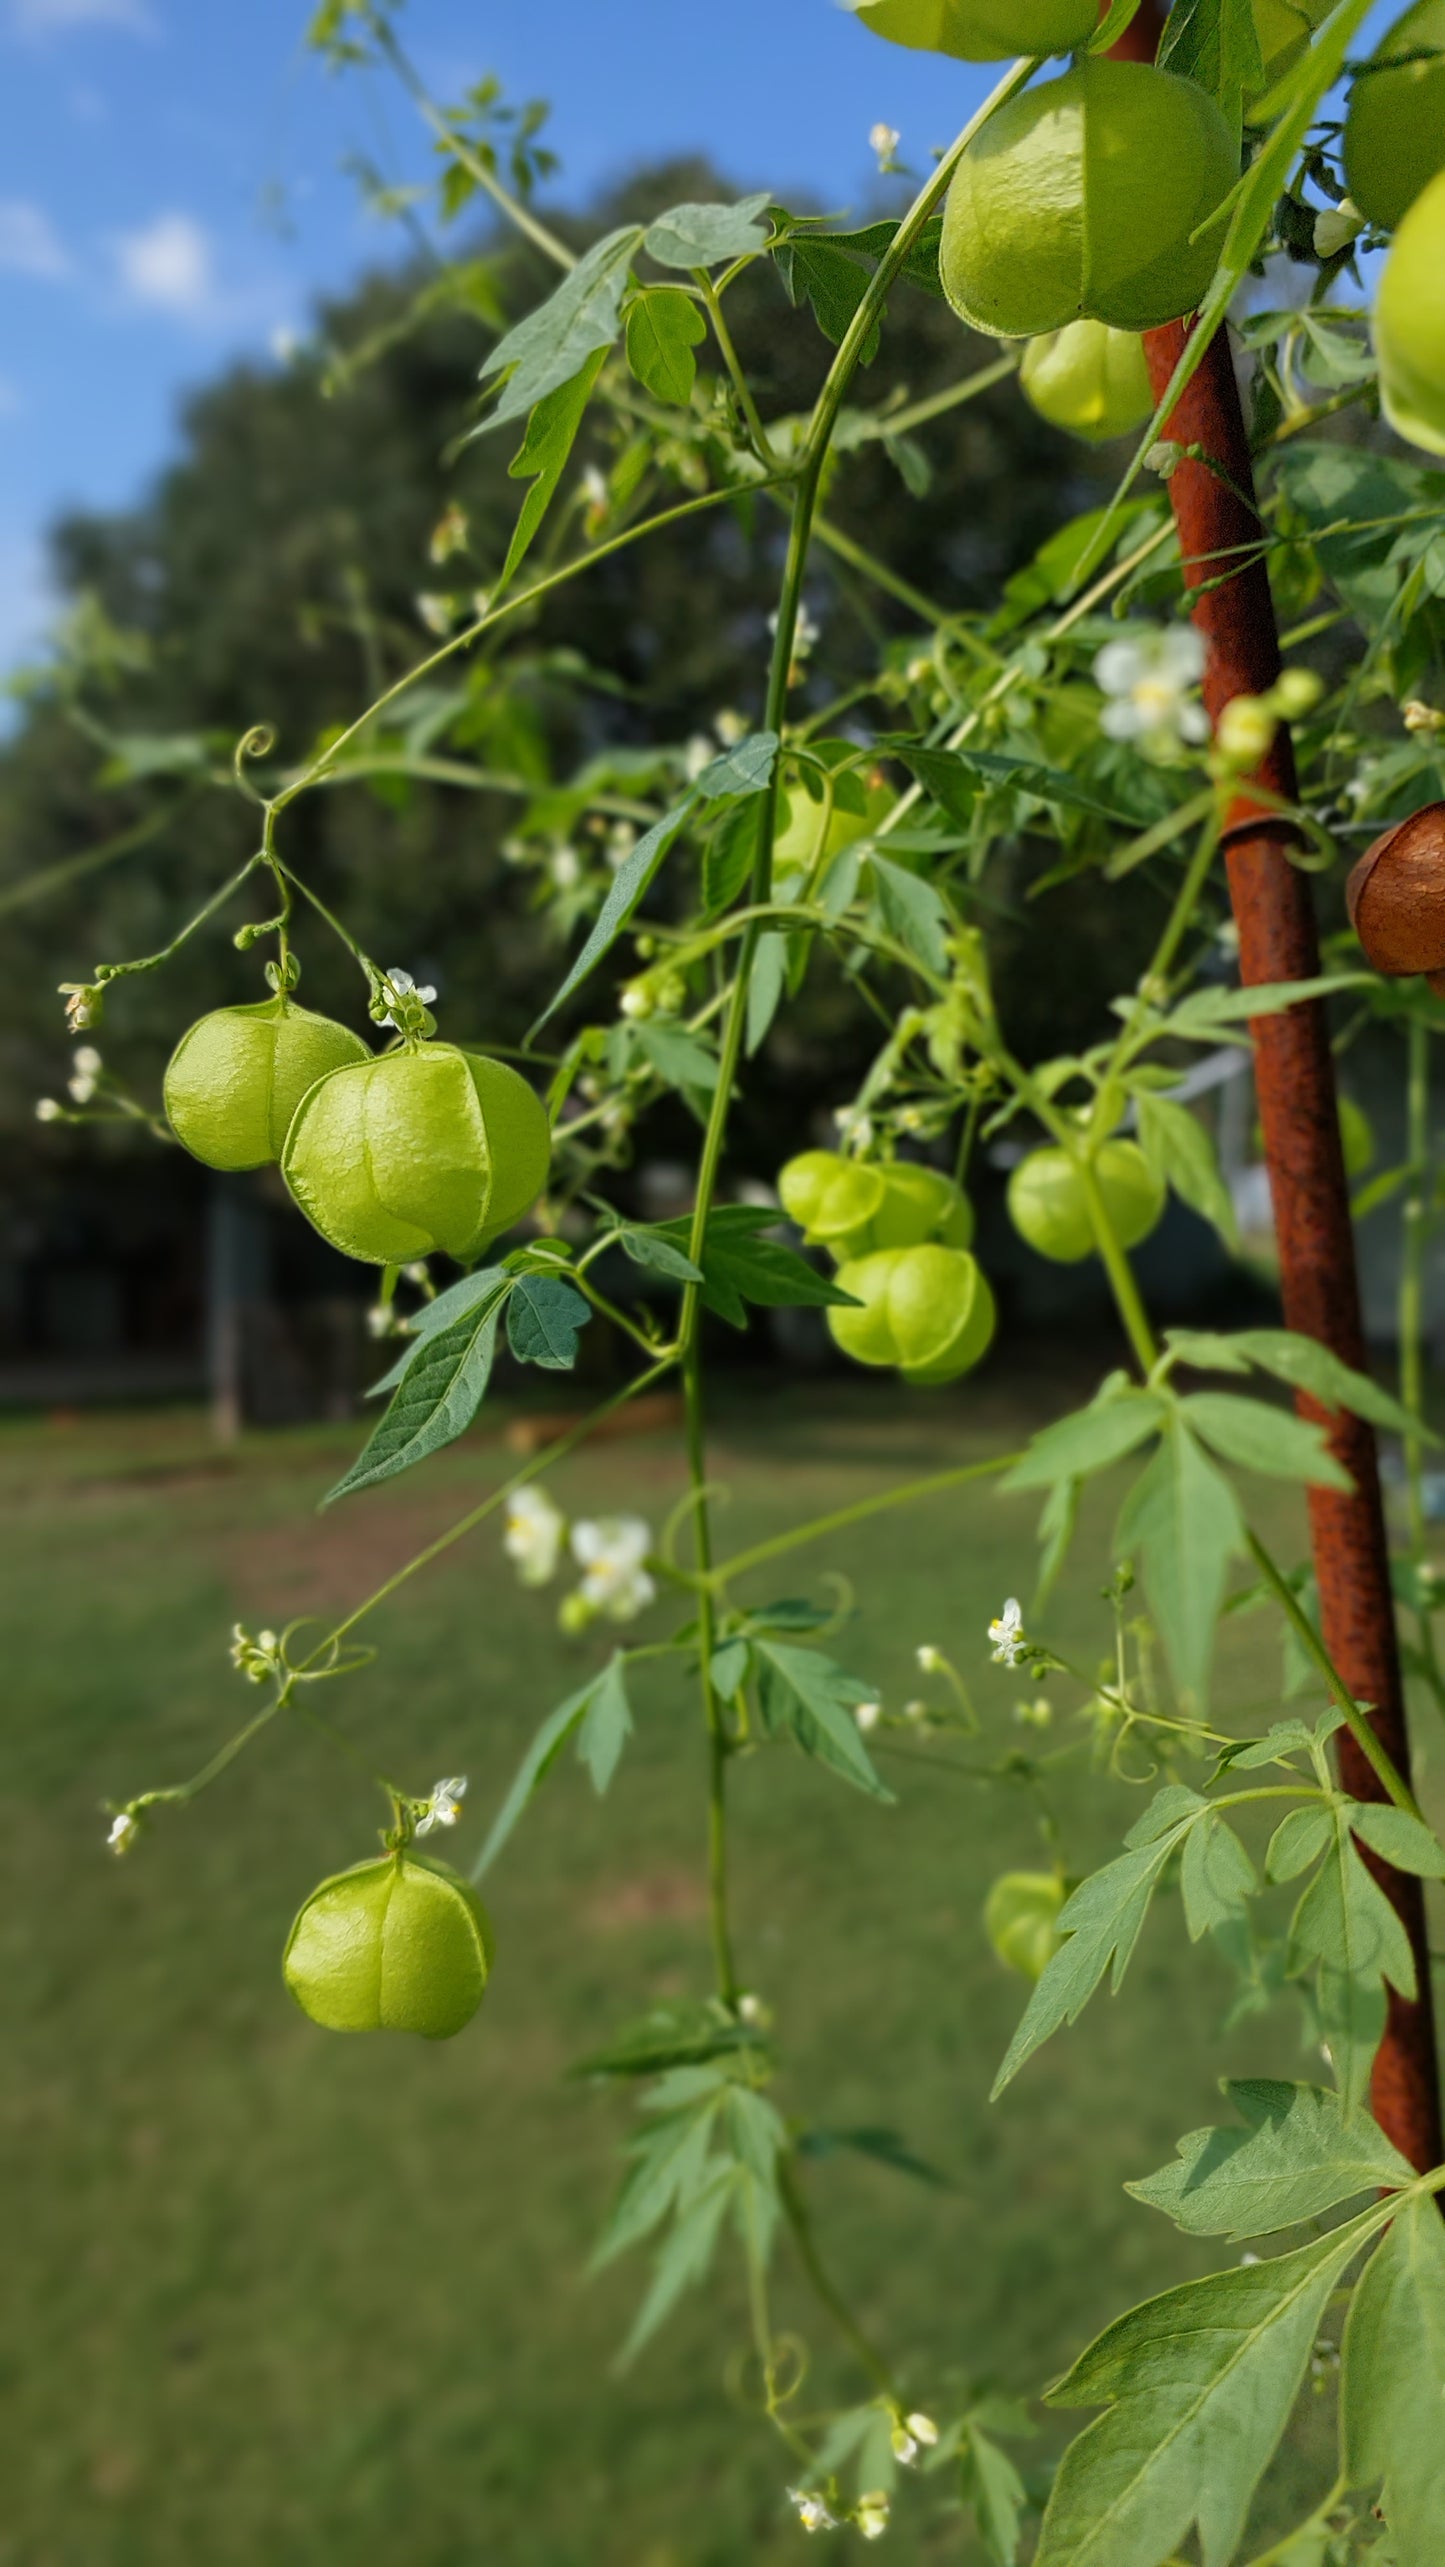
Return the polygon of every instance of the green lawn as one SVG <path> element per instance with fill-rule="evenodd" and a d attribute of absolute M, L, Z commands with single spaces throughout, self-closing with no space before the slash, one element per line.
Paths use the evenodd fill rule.
<path fill-rule="evenodd" d="M 631 2112 L 627 2095 L 566 2081 L 567 2063 L 659 1996 L 705 1989 L 708 1951 L 698 1884 L 704 1773 L 696 1705 L 670 1669 L 638 1677 L 639 1729 L 606 1803 L 567 1759 L 492 1876 L 496 1977 L 483 2016 L 452 2045 L 326 2037 L 295 2011 L 277 1970 L 288 1918 L 311 1882 L 369 1850 L 382 1807 L 361 1776 L 312 1731 L 276 1728 L 194 1808 L 166 1816 L 125 1863 L 107 1857 L 99 1801 L 194 1769 L 255 1702 L 228 1665 L 229 1625 L 344 1609 L 509 1466 L 489 1439 L 318 1520 L 313 1507 L 355 1434 L 272 1436 L 219 1464 L 194 1417 L 9 1424 L 0 1434 L 6 1611 L 3 2196 L 6 2206 L 0 2537 L 2 2567 L 463 2567 L 733 2567 L 797 2557 L 785 2453 L 728 2393 L 746 2314 L 730 2260 L 625 2377 L 608 2367 L 644 2280 L 637 2264 L 585 2276 Z M 1297 2021 L 1288 2012 L 1219 2044 L 1223 1975 L 1185 1957 L 1174 1900 L 1152 1925 L 1123 1995 L 1049 2047 L 994 2109 L 986 2092 L 1024 1995 L 987 1950 L 978 1914 L 990 1878 L 1039 1846 L 1027 1800 L 889 1759 L 900 1805 L 884 1810 L 782 1749 L 749 1761 L 736 1776 L 736 1887 L 744 1974 L 775 2006 L 788 2065 L 782 2107 L 837 2126 L 889 2123 L 954 2181 L 936 2192 L 853 2157 L 828 2158 L 809 2179 L 826 2252 L 863 2315 L 933 2402 L 947 2373 L 1035 2389 L 1118 2307 L 1213 2260 L 1120 2192 L 1211 2112 L 1220 2067 L 1298 2069 Z M 447 1848 L 465 1860 L 539 1718 L 599 1660 L 602 1644 L 561 1641 L 552 1599 L 520 1591 L 489 1527 L 415 1582 L 373 1625 L 380 1661 L 327 1703 L 363 1751 L 418 1790 L 449 1771 L 470 1774 L 469 1824 Z M 983 1489 L 884 1517 L 793 1560 L 765 1593 L 821 1592 L 826 1570 L 859 1582 L 856 1621 L 836 1647 L 895 1707 L 919 1688 L 913 1650 L 931 1639 L 967 1666 L 995 1741 L 1013 1743 L 1017 1680 L 987 1665 L 986 1622 L 1031 1577 L 1033 1506 Z M 725 1390 L 714 1459 L 729 1549 L 917 1473 L 1015 1442 L 1043 1398 L 996 1382 L 907 1406 L 868 1390 Z M 675 1439 L 660 1432 L 567 1462 L 557 1492 L 578 1513 L 628 1505 L 659 1523 L 681 1487 Z M 1260 1615 L 1233 1625 L 1225 1657 L 1244 1726 L 1275 1707 L 1276 1641 Z M 892 2556 L 978 2560 L 935 2479 L 900 2514 Z M 1054 1637 L 1098 1653 L 1101 1506 L 1051 1617 Z M 1112 1848 L 1141 1796 L 1083 1779 L 1069 1845 L 1077 1866 Z M 778 2312 L 808 2336 L 820 2396 L 861 2393 L 783 2256 Z M 1300 1543 L 1293 1501 L 1263 1491 L 1261 1517 L 1291 1557 Z"/>

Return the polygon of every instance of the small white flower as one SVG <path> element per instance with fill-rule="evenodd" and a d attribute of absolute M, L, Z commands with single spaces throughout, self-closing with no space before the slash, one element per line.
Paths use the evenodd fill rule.
<path fill-rule="evenodd" d="M 56 1099 L 49 1097 L 41 1097 L 36 1103 L 34 1111 L 37 1121 L 49 1122 L 60 1118 L 64 1110 Z"/>
<path fill-rule="evenodd" d="M 1101 717 L 1101 727 L 1110 738 L 1167 752 L 1182 742 L 1199 745 L 1209 740 L 1209 721 L 1202 707 L 1188 699 L 1204 675 L 1206 647 L 1191 626 L 1176 625 L 1107 644 L 1096 657 L 1093 674 L 1102 692 L 1111 699 Z"/>
<path fill-rule="evenodd" d="M 870 148 L 876 156 L 880 171 L 886 174 L 890 170 L 901 139 L 900 132 L 882 120 L 871 126 L 868 138 Z"/>
<path fill-rule="evenodd" d="M 742 2022 L 758 2027 L 767 2027 L 772 2021 L 771 2010 L 757 1992 L 745 1991 L 739 1994 L 737 2001 L 737 2015 Z"/>
<path fill-rule="evenodd" d="M 913 2412 L 906 2417 L 906 2428 L 917 2444 L 926 2447 L 934 2447 L 939 2439 L 939 2429 L 936 2422 L 924 2412 Z"/>
<path fill-rule="evenodd" d="M 734 708 L 725 708 L 715 717 L 714 730 L 724 748 L 732 748 L 747 734 L 748 726 L 745 716 Z"/>
<path fill-rule="evenodd" d="M 113 1818 L 107 1837 L 107 1846 L 119 1857 L 129 1851 L 139 1834 L 139 1823 L 130 1811 L 122 1811 Z"/>
<path fill-rule="evenodd" d="M 400 1030 L 407 1012 L 405 1002 L 411 998 L 424 1007 L 429 1005 L 436 999 L 436 989 L 431 986 L 419 986 L 412 975 L 403 969 L 393 967 L 385 974 L 398 1003 L 386 1007 L 382 1021 L 390 1023 Z"/>
<path fill-rule="evenodd" d="M 424 592 L 416 595 L 413 602 L 419 618 L 427 630 L 442 639 L 449 636 L 456 620 L 456 607 L 454 599 L 446 594 L 435 592 Z"/>
<path fill-rule="evenodd" d="M 548 869 L 552 880 L 557 887 L 564 890 L 574 888 L 580 878 L 582 864 L 574 848 L 563 846 L 554 851 L 549 860 Z"/>
<path fill-rule="evenodd" d="M 889 2526 L 890 2500 L 885 2491 L 875 2490 L 860 2496 L 854 2519 L 859 2531 L 864 2538 L 871 2541 L 883 2536 Z"/>
<path fill-rule="evenodd" d="M 589 464 L 583 472 L 581 485 L 589 507 L 595 511 L 606 510 L 609 495 L 606 478 L 595 464 Z"/>
<path fill-rule="evenodd" d="M 103 1066 L 102 1055 L 95 1046 L 86 1044 L 77 1047 L 73 1055 L 73 1067 L 76 1074 L 92 1078 L 97 1077 Z"/>
<path fill-rule="evenodd" d="M 810 2532 L 839 2528 L 839 2520 L 820 2497 L 806 2490 L 791 2488 L 787 2491 L 790 2501 L 796 2506 L 802 2527 Z"/>
<path fill-rule="evenodd" d="M 544 1490 L 529 1485 L 516 1490 L 507 1502 L 503 1546 L 506 1556 L 516 1563 L 522 1585 L 539 1588 L 548 1584 L 555 1574 L 566 1534 L 566 1519 Z"/>
<path fill-rule="evenodd" d="M 608 832 L 605 851 L 608 864 L 614 871 L 618 869 L 637 843 L 639 832 L 633 824 L 619 820 Z"/>
<path fill-rule="evenodd" d="M 894 2458 L 904 2467 L 911 2466 L 917 2459 L 920 2445 L 904 2424 L 899 2423 L 894 2426 L 891 2435 L 891 2447 Z"/>
<path fill-rule="evenodd" d="M 1014 1667 L 1021 1663 L 1028 1655 L 1028 1645 L 1024 1637 L 1021 1605 L 1017 1599 L 1009 1598 L 1002 1612 L 989 1626 L 988 1636 L 993 1645 L 993 1663 Z"/>
<path fill-rule="evenodd" d="M 467 1791 L 467 1779 L 464 1775 L 442 1779 L 436 1783 L 416 1821 L 415 1832 L 418 1837 L 425 1836 L 439 1826 L 450 1827 L 456 1824 L 462 1814 L 460 1804 Z"/>
<path fill-rule="evenodd" d="M 369 1335 L 376 1340 L 384 1339 L 392 1333 L 395 1323 L 395 1315 L 390 1305 L 376 1304 L 369 1307 L 366 1313 L 366 1324 Z"/>
<path fill-rule="evenodd" d="M 929 1716 L 929 1707 L 923 1699 L 913 1698 L 904 1703 L 902 1717 L 909 1722 L 925 1722 Z"/>
<path fill-rule="evenodd" d="M 456 553 L 466 550 L 469 538 L 468 518 L 465 511 L 453 501 L 446 509 L 431 534 L 428 545 L 429 559 L 438 566 Z"/>
<path fill-rule="evenodd" d="M 580 1521 L 571 1528 L 571 1551 L 584 1573 L 580 1592 L 587 1605 L 618 1622 L 630 1621 L 654 1600 L 656 1585 L 643 1565 L 652 1543 L 651 1529 L 643 1519 L 627 1516 Z"/>
<path fill-rule="evenodd" d="M 715 754 L 714 742 L 705 734 L 700 733 L 692 736 L 685 745 L 683 756 L 684 773 L 689 782 L 694 782 L 712 761 Z"/>
<path fill-rule="evenodd" d="M 917 1664 L 922 1672 L 929 1674 L 940 1672 L 945 1663 L 942 1653 L 932 1644 L 921 1644 L 916 1651 Z"/>
<path fill-rule="evenodd" d="M 1258 2253 L 1253 2251 L 1246 2251 L 1239 2259 L 1240 2268 L 1248 2268 L 1258 2265 L 1262 2260 Z"/>
<path fill-rule="evenodd" d="M 855 1722 L 860 1731 L 868 1732 L 876 1728 L 883 1714 L 883 1704 L 878 1701 L 866 1701 L 856 1705 L 854 1709 Z"/>

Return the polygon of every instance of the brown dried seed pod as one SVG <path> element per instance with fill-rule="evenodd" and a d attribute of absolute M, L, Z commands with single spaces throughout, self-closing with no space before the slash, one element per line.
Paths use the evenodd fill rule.
<path fill-rule="evenodd" d="M 1385 831 L 1358 861 L 1346 882 L 1346 907 L 1367 959 L 1376 970 L 1390 977 L 1445 971 L 1445 803 L 1437 801 Z"/>

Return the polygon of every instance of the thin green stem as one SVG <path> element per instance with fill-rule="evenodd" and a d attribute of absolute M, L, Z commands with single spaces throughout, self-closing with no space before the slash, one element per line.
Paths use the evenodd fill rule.
<path fill-rule="evenodd" d="M 895 2406 L 899 2404 L 899 2392 L 886 2359 L 872 2342 L 852 2313 L 822 2262 L 806 2207 L 791 2164 L 785 2162 L 780 2166 L 778 2184 L 780 2204 L 803 2270 L 815 2294 L 876 2386 Z"/>
<path fill-rule="evenodd" d="M 578 264 L 576 255 L 504 186 L 482 156 L 445 120 L 387 21 L 376 9 L 367 12 L 372 33 L 428 127 L 511 223 L 559 268 L 568 273 Z"/>
<path fill-rule="evenodd" d="M 1158 1361 L 1159 1353 L 1135 1277 L 1110 1219 L 1095 1167 L 1089 1159 L 1082 1158 L 1076 1163 L 1099 1253 L 1106 1270 L 1118 1309 L 1136 1359 L 1147 1378 Z"/>
<path fill-rule="evenodd" d="M 705 267 L 692 270 L 693 278 L 708 312 L 716 340 L 759 460 L 770 468 L 776 461 L 767 432 L 757 408 L 747 376 L 738 358 L 720 298 Z"/>
<path fill-rule="evenodd" d="M 1430 1825 L 1417 1800 L 1340 1675 L 1324 1643 L 1287 1580 L 1258 1536 L 1247 1528 L 1246 1539 L 1252 1556 L 1309 1658 L 1324 1681 L 1351 1734 L 1393 1803 L 1426 1826 Z"/>
<path fill-rule="evenodd" d="M 370 723 L 413 687 L 508 616 L 513 615 L 646 536 L 711 509 L 736 501 L 737 491 L 731 485 L 679 503 L 623 530 L 520 590 L 516 590 L 463 627 L 398 678 L 331 742 L 316 761 L 286 784 L 274 799 L 277 812 L 315 784 L 331 778 L 339 757 Z"/>
<path fill-rule="evenodd" d="M 754 1546 L 719 1564 L 710 1574 L 710 1583 L 720 1589 L 749 1571 L 805 1545 L 852 1526 L 898 1506 L 912 1503 L 1011 1468 L 1023 1457 L 1018 1453 L 1008 1453 L 977 1464 L 962 1466 L 907 1483 L 834 1512 Z"/>

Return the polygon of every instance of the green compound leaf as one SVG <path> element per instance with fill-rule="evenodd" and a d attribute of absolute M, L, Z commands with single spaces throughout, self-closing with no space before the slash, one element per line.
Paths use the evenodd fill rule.
<path fill-rule="evenodd" d="M 635 843 L 612 880 L 602 909 L 576 961 L 531 1031 L 535 1035 L 587 976 L 630 921 L 667 853 L 699 802 L 752 795 L 762 791 L 770 781 L 779 743 L 775 733 L 765 732 L 750 735 L 708 765 L 685 795 Z"/>
<path fill-rule="evenodd" d="M 1191 1831 L 1185 1842 L 1180 1883 L 1188 1932 L 1193 1942 L 1244 1914 L 1248 1900 L 1261 1886 L 1255 1867 L 1239 1836 L 1222 1816 L 1209 1811 Z"/>
<path fill-rule="evenodd" d="M 1066 1902 L 1057 1919 L 1057 1930 L 1066 1938 L 1048 1962 L 1034 1990 L 991 2092 L 996 2099 L 1038 2047 L 1066 2022 L 1074 2022 L 1112 1964 L 1114 1991 L 1118 1991 L 1156 1889 L 1170 1856 L 1209 1806 L 1185 1787 L 1176 1786 L 1159 1795 L 1153 1809 L 1132 1831 L 1129 1849 L 1080 1885 Z"/>
<path fill-rule="evenodd" d="M 1344 2466 L 1350 2484 L 1364 2489 L 1382 2483 L 1382 2502 L 1397 2567 L 1437 2567 L 1445 2518 L 1445 2227 L 1437 2200 L 1417 2197 L 1403 2205 L 1356 2288 L 1344 2336 L 1341 2401 Z"/>
<path fill-rule="evenodd" d="M 1268 1402 L 1221 1392 L 1204 1392 L 1185 1396 L 1180 1410 L 1200 1437 L 1219 1455 L 1241 1467 L 1267 1475 L 1348 1492 L 1355 1486 L 1350 1475 L 1327 1449 L 1324 1429 Z"/>
<path fill-rule="evenodd" d="M 617 1241 L 632 1262 L 645 1269 L 657 1272 L 679 1282 L 702 1282 L 702 1271 L 660 1229 L 620 1223 L 616 1232 Z"/>
<path fill-rule="evenodd" d="M 941 976 L 948 971 L 947 938 L 954 924 L 943 899 L 931 883 L 905 867 L 888 860 L 875 852 L 868 859 L 880 913 L 888 932 L 931 971 Z"/>
<path fill-rule="evenodd" d="M 621 2078 L 653 2076 L 673 2067 L 697 2066 L 744 2051 L 765 2051 L 767 2042 L 761 2031 L 728 2013 L 717 2001 L 680 1999 L 659 2004 L 634 2023 L 623 2028 L 611 2043 L 577 2061 L 568 2073 L 576 2077 Z"/>
<path fill-rule="evenodd" d="M 607 351 L 600 349 L 589 358 L 577 375 L 541 400 L 530 414 L 522 444 L 508 468 L 510 477 L 531 480 L 493 598 L 509 584 L 537 534 L 560 482 Z"/>
<path fill-rule="evenodd" d="M 1349 1804 L 1349 1824 L 1354 1834 L 1395 1868 L 1428 1878 L 1445 1879 L 1445 1849 L 1429 1827 L 1391 1804 Z"/>
<path fill-rule="evenodd" d="M 606 1790 L 632 1723 L 625 1690 L 623 1654 L 617 1651 L 602 1670 L 549 1714 L 535 1735 L 470 1873 L 473 1881 L 480 1881 L 492 1866 L 538 1787 L 552 1770 L 569 1738 L 580 1731 L 579 1750 L 587 1761 L 599 1793 Z"/>
<path fill-rule="evenodd" d="M 1166 1404 L 1152 1394 L 1133 1389 L 1121 1374 L 1105 1384 L 1097 1398 L 1086 1407 L 1038 1432 L 1032 1439 L 1022 1461 L 1000 1483 L 1005 1490 L 1022 1490 L 1085 1478 L 1121 1460 L 1160 1428 L 1167 1414 Z"/>
<path fill-rule="evenodd" d="M 883 734 L 876 741 L 878 750 L 898 758 L 951 819 L 967 827 L 981 793 L 1008 788 L 1062 809 L 1075 810 L 1130 826 L 1130 816 L 1063 771 L 1039 762 L 999 752 L 969 748 L 945 749 L 922 745 L 907 735 Z"/>
<path fill-rule="evenodd" d="M 770 199 L 767 190 L 729 204 L 683 203 L 658 216 L 646 231 L 644 247 L 659 265 L 688 270 L 710 267 L 766 249 L 770 228 L 765 216 Z"/>
<path fill-rule="evenodd" d="M 774 245 L 774 255 L 785 290 L 794 306 L 809 304 L 821 333 L 835 346 L 842 342 L 869 289 L 873 271 L 869 265 L 825 236 L 795 232 Z M 880 345 L 881 328 L 876 321 L 859 351 L 861 364 L 872 364 Z"/>
<path fill-rule="evenodd" d="M 1334 1832 L 1333 1813 L 1327 1806 L 1315 1805 L 1290 1811 L 1272 1834 L 1266 1857 L 1266 1877 L 1272 1883 L 1285 1883 L 1299 1877 L 1318 1860 L 1332 1840 Z"/>
<path fill-rule="evenodd" d="M 1342 1409 L 1397 1433 L 1422 1432 L 1399 1403 L 1369 1378 L 1346 1365 L 1313 1338 L 1285 1330 L 1253 1330 L 1227 1335 L 1172 1329 L 1167 1332 L 1168 1348 L 1182 1361 L 1201 1370 L 1241 1371 L 1253 1364 L 1333 1409 Z"/>
<path fill-rule="evenodd" d="M 1239 1248 L 1238 1232 L 1231 1195 L 1221 1175 L 1213 1139 L 1201 1120 L 1182 1105 L 1142 1090 L 1136 1099 L 1139 1144 L 1156 1175 L 1171 1187 L 1187 1205 L 1210 1223 L 1231 1250 Z"/>
<path fill-rule="evenodd" d="M 642 226 L 626 226 L 598 241 L 566 276 L 548 301 L 504 334 L 480 370 L 482 384 L 506 374 L 499 401 L 476 435 L 532 411 L 547 396 L 572 383 L 591 356 L 612 346 L 620 334 L 622 305 L 631 261 L 644 237 Z"/>
<path fill-rule="evenodd" d="M 460 1436 L 472 1423 L 490 1380 L 500 1310 L 514 1285 L 506 1275 L 494 1289 L 446 1327 L 424 1337 L 410 1353 L 389 1406 L 357 1460 L 321 1502 L 327 1507 L 340 1497 L 387 1480 L 412 1467 Z"/>
<path fill-rule="evenodd" d="M 1222 2088 L 1247 2125 L 1203 2128 L 1178 2141 L 1178 2160 L 1150 2178 L 1126 2184 L 1127 2192 L 1161 2211 L 1185 2232 L 1243 2241 L 1315 2219 L 1364 2192 L 1397 2188 L 1412 2182 L 1414 2171 L 1364 2110 L 1342 2116 L 1338 2095 L 1307 2084 L 1267 2080 L 1230 2080 Z"/>
<path fill-rule="evenodd" d="M 1280 2442 L 1331 2295 L 1361 2244 L 1390 2214 L 1378 2208 L 1292 2254 L 1190 2283 L 1147 2302 L 1111 2325 L 1050 2395 L 1051 2404 L 1108 2406 L 1066 2451 L 1045 2516 L 1034 2567 L 1160 2567 L 1197 2525 L 1203 2567 L 1228 2567 L 1240 2541 L 1255 2488 Z"/>
<path fill-rule="evenodd" d="M 645 288 L 627 309 L 625 347 L 630 368 L 647 391 L 665 404 L 684 406 L 690 401 L 698 370 L 694 349 L 706 336 L 706 321 L 694 298 L 679 287 Z"/>
<path fill-rule="evenodd" d="M 779 1216 L 768 1207 L 722 1206 L 709 1213 L 702 1255 L 703 1279 L 702 1297 L 706 1306 L 735 1328 L 747 1327 L 747 1303 L 765 1307 L 856 1306 L 851 1298 L 792 1249 L 757 1235 L 775 1224 Z M 660 1226 L 663 1235 L 685 1252 L 691 1245 L 691 1220 L 685 1218 Z"/>
<path fill-rule="evenodd" d="M 1238 144 L 1246 103 L 1259 96 L 1264 86 L 1264 64 L 1252 0 L 1176 0 L 1158 51 L 1159 67 L 1196 80 L 1216 99 Z"/>
<path fill-rule="evenodd" d="M 965 2502 L 972 2506 L 980 2539 L 996 2567 L 1015 2567 L 1023 2518 L 1029 2503 L 1026 2486 L 1008 2453 L 975 2425 L 971 2425 L 960 2455 L 961 2491 Z"/>
<path fill-rule="evenodd" d="M 1126 1498 L 1115 1538 L 1120 1555 L 1137 1558 L 1181 1696 L 1199 1708 L 1205 1704 L 1216 1626 L 1225 1591 L 1230 1558 L 1244 1548 L 1244 1528 L 1233 1489 L 1205 1454 L 1180 1415 L 1170 1419 L 1159 1448 Z"/>
<path fill-rule="evenodd" d="M 634 1725 L 624 1677 L 625 1660 L 618 1651 L 591 1690 L 578 1730 L 578 1754 L 590 1773 L 597 1793 L 605 1796 Z"/>
<path fill-rule="evenodd" d="M 1415 1963 L 1409 1942 L 1395 1909 L 1366 1867 L 1352 1839 L 1348 1810 L 1334 1812 L 1334 1842 L 1299 1902 L 1290 1928 L 1289 1969 L 1296 1976 L 1318 1963 L 1318 1999 L 1322 2026 L 1346 2113 L 1363 2104 L 1386 2016 L 1385 1981 L 1408 1999 L 1416 1993 Z"/>
<path fill-rule="evenodd" d="M 818 1651 L 793 1647 L 776 1640 L 755 1637 L 751 1642 L 762 1720 L 770 1736 L 788 1735 L 808 1754 L 866 1793 L 889 1803 L 894 1797 L 882 1784 L 864 1745 L 854 1714 L 858 1704 L 871 1698 L 870 1689 Z"/>
<path fill-rule="evenodd" d="M 580 1329 L 591 1321 L 592 1308 L 574 1286 L 560 1277 L 524 1272 L 516 1277 L 508 1310 L 508 1342 L 518 1360 L 553 1370 L 570 1370 L 576 1363 Z"/>
<path fill-rule="evenodd" d="M 478 1269 L 438 1295 L 410 1319 L 408 1340 L 391 1369 L 367 1390 L 366 1397 L 373 1398 L 396 1387 L 413 1364 L 422 1344 L 492 1297 L 511 1278 L 506 1267 Z"/>

